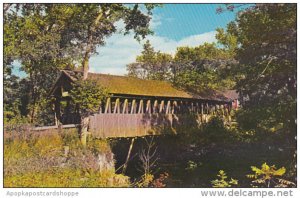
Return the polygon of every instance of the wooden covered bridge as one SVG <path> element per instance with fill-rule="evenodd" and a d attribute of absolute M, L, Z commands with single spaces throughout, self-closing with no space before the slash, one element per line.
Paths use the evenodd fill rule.
<path fill-rule="evenodd" d="M 107 138 L 108 137 L 127 137 L 153 135 L 172 133 L 173 134 L 179 133 L 185 130 L 201 124 L 207 122 L 212 115 L 217 115 L 227 117 L 234 103 L 237 98 L 237 94 L 233 91 L 224 93 L 218 92 L 207 93 L 204 95 L 193 94 L 173 87 L 170 83 L 164 81 L 146 80 L 131 77 L 101 74 L 89 73 L 89 78 L 95 80 L 102 86 L 108 88 L 110 96 L 105 103 L 99 103 L 99 112 L 91 116 L 90 115 L 89 130 L 95 137 Z M 76 71 L 62 70 L 61 73 L 54 86 L 51 93 L 55 98 L 55 107 L 56 117 L 59 122 L 63 124 L 79 124 L 80 121 L 78 109 L 74 105 L 68 93 L 72 88 L 72 83 L 79 79 L 83 73 Z"/>

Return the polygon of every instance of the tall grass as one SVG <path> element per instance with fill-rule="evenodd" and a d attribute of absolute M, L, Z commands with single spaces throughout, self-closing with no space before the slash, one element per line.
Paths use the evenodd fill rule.
<path fill-rule="evenodd" d="M 111 156 L 107 159 L 113 160 L 112 153 L 108 142 L 104 140 L 89 138 L 86 148 L 83 148 L 78 137 L 77 131 L 73 129 L 59 131 L 55 130 L 42 132 L 22 131 L 13 134 L 9 132 L 5 132 L 4 149 L 4 186 L 7 187 L 125 187 L 130 185 L 129 178 L 123 175 L 114 173 L 114 169 L 99 170 L 99 155 Z"/>

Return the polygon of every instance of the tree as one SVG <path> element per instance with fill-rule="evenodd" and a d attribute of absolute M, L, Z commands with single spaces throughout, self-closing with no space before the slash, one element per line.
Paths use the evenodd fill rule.
<path fill-rule="evenodd" d="M 83 78 L 86 79 L 88 71 L 88 63 L 90 56 L 96 52 L 96 47 L 105 44 L 105 39 L 116 32 L 116 22 L 121 21 L 125 22 L 124 35 L 134 31 L 134 36 L 138 41 L 151 32 L 149 28 L 149 23 L 151 19 L 151 10 L 157 5 L 153 4 L 147 4 L 144 6 L 140 4 L 129 5 L 119 4 L 9 4 L 5 10 L 4 17 L 4 61 L 5 75 L 9 75 L 11 68 L 11 63 L 16 60 L 21 63 L 21 69 L 26 72 L 29 84 L 29 116 L 32 124 L 39 114 L 39 109 L 45 109 L 39 105 L 47 103 L 41 102 L 47 96 L 48 92 L 56 78 L 59 69 L 70 68 L 81 66 L 84 73 Z"/>
<path fill-rule="evenodd" d="M 85 144 L 85 140 L 89 122 L 89 116 L 96 112 L 98 112 L 99 108 L 99 104 L 105 100 L 108 96 L 108 92 L 106 88 L 101 87 L 96 81 L 87 79 L 88 80 L 79 80 L 74 83 L 73 86 L 72 90 L 70 92 L 70 96 L 72 99 L 72 101 L 79 110 L 79 113 L 81 117 L 81 123 L 80 127 L 81 127 L 80 133 L 83 141 L 84 146 Z"/>
<path fill-rule="evenodd" d="M 281 131 L 288 135 L 293 142 L 296 131 L 296 59 L 296 37 L 297 33 L 296 22 L 296 4 L 258 4 L 254 7 L 241 11 L 230 27 L 227 27 L 226 33 L 222 31 L 226 38 L 234 35 L 237 39 L 238 48 L 236 50 L 236 59 L 240 62 L 237 66 L 231 69 L 237 82 L 236 88 L 245 100 L 243 104 L 243 109 L 240 113 L 238 119 L 240 126 L 247 130 L 252 129 L 256 130 Z"/>
<path fill-rule="evenodd" d="M 105 44 L 105 39 L 117 31 L 116 22 L 121 21 L 125 22 L 124 33 L 127 34 L 133 31 L 134 33 L 134 37 L 138 40 L 151 33 L 149 26 L 151 11 L 156 5 L 145 5 L 146 13 L 142 11 L 142 5 L 140 4 L 129 5 L 119 4 L 71 4 L 67 5 L 67 8 L 64 8 L 65 5 L 61 6 L 56 4 L 52 6 L 58 10 L 67 9 L 69 17 L 63 19 L 68 21 L 62 35 L 64 44 L 82 53 L 81 58 L 82 62 L 81 66 L 84 74 L 82 79 L 87 79 L 89 64 L 89 59 L 92 54 L 96 53 L 96 47 Z"/>
<path fill-rule="evenodd" d="M 60 36 L 59 27 L 57 26 L 52 27 L 53 21 L 49 20 L 45 12 L 46 6 L 42 4 L 14 4 L 4 13 L 4 40 L 6 41 L 4 44 L 4 52 L 5 66 L 6 70 L 10 70 L 12 61 L 19 61 L 21 64 L 21 69 L 28 75 L 24 78 L 28 79 L 26 84 L 28 87 L 28 107 L 23 107 L 29 109 L 28 115 L 31 123 L 35 121 L 37 117 L 40 102 L 41 99 L 45 98 L 56 77 L 57 69 L 62 68 L 71 63 L 70 58 L 65 58 L 64 50 L 59 46 Z M 42 109 L 46 109 L 43 106 Z"/>
<path fill-rule="evenodd" d="M 238 43 L 237 38 L 236 36 L 232 34 L 227 34 L 222 28 L 218 28 L 216 29 L 217 33 L 216 36 L 217 42 L 223 46 L 227 51 L 227 53 L 231 58 L 235 56 L 237 48 L 238 48 Z M 230 22 L 227 26 L 228 31 L 234 31 L 234 30 L 236 27 L 234 22 Z"/>
<path fill-rule="evenodd" d="M 175 64 L 174 64 L 172 69 L 174 78 L 173 77 L 173 82 L 176 86 L 184 88 L 190 91 L 201 93 L 201 92 L 205 91 L 228 88 L 232 88 L 234 84 L 233 80 L 229 77 L 224 75 L 224 71 L 231 67 L 231 65 L 236 64 L 236 63 L 232 56 L 227 49 L 218 48 L 215 43 L 205 43 L 196 47 L 178 47 L 174 59 Z"/>
<path fill-rule="evenodd" d="M 224 75 L 223 70 L 230 68 L 230 64 L 236 64 L 232 57 L 233 52 L 229 53 L 228 49 L 218 48 L 215 43 L 206 43 L 197 47 L 178 47 L 174 57 L 172 55 L 155 51 L 148 40 L 144 45 L 144 48 L 140 55 L 136 57 L 136 62 L 127 65 L 128 75 L 144 79 L 161 80 L 171 81 L 175 86 L 195 92 L 202 92 L 205 90 L 229 88 L 233 87 L 234 83 L 232 79 Z"/>
<path fill-rule="evenodd" d="M 156 52 L 149 42 L 149 40 L 147 40 L 143 47 L 144 48 L 140 55 L 136 57 L 136 62 L 127 65 L 128 76 L 136 77 L 144 79 L 159 80 L 170 80 L 171 76 L 172 55 L 165 53 L 161 53 L 160 51 Z"/>

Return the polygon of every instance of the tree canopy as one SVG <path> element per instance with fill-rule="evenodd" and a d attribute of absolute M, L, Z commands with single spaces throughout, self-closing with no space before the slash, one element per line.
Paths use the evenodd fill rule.
<path fill-rule="evenodd" d="M 236 37 L 238 46 L 235 58 L 240 62 L 230 71 L 235 75 L 236 81 L 236 88 L 245 100 L 242 112 L 240 118 L 241 124 L 244 123 L 244 127 L 248 129 L 262 128 L 265 129 L 282 130 L 293 134 L 296 130 L 296 47 L 296 4 L 257 4 L 254 8 L 246 10 L 240 13 L 235 21 L 227 29 L 224 33 L 225 37 Z"/>
<path fill-rule="evenodd" d="M 183 46 L 177 48 L 176 52 L 173 56 L 169 54 L 167 64 L 164 59 L 161 60 L 156 57 L 162 52 L 156 52 L 148 41 L 144 46 L 144 51 L 136 58 L 136 62 L 127 66 L 130 75 L 142 78 L 156 78 L 171 81 L 175 86 L 196 92 L 207 91 L 211 89 L 236 89 L 241 97 L 243 109 L 238 112 L 238 120 L 240 125 L 244 130 L 283 131 L 293 135 L 296 130 L 296 38 L 297 31 L 296 26 L 296 4 L 257 4 L 245 6 L 226 5 L 226 9 L 216 12 L 221 13 L 224 11 L 233 11 L 239 7 L 235 20 L 229 23 L 225 29 L 217 28 L 217 33 L 216 35 L 217 43 L 207 43 L 194 47 Z"/>
<path fill-rule="evenodd" d="M 220 48 L 214 43 L 205 43 L 196 47 L 190 47 L 186 46 L 177 48 L 175 55 L 160 52 L 155 50 L 151 45 L 149 41 L 144 44 L 144 48 L 140 55 L 136 57 L 136 62 L 127 65 L 128 75 L 144 79 L 152 79 L 170 81 L 176 86 L 196 92 L 202 92 L 211 89 L 219 89 L 232 88 L 234 84 L 230 76 L 224 76 L 224 71 L 228 69 L 231 65 L 236 63 L 233 56 L 233 52 L 231 48 Z"/>
<path fill-rule="evenodd" d="M 47 93 L 55 80 L 59 69 L 81 67 L 84 73 L 83 78 L 87 79 L 89 64 L 89 59 L 91 55 L 96 53 L 96 47 L 104 45 L 105 39 L 117 32 L 117 22 L 122 21 L 125 25 L 123 31 L 124 34 L 132 33 L 137 40 L 141 40 L 148 34 L 152 33 L 149 27 L 149 23 L 151 19 L 152 11 L 157 5 L 155 4 L 133 4 L 129 5 L 123 4 L 6 4 L 4 16 L 4 66 L 5 76 L 4 80 L 6 85 L 5 95 L 7 98 L 10 87 L 8 81 L 12 81 L 11 74 L 12 63 L 16 61 L 20 62 L 22 70 L 27 74 L 28 84 L 28 92 L 25 94 L 29 103 L 24 108 L 29 110 L 28 114 L 32 123 L 38 115 L 39 103 L 47 97 Z M 51 111 L 51 106 L 48 110 Z"/>

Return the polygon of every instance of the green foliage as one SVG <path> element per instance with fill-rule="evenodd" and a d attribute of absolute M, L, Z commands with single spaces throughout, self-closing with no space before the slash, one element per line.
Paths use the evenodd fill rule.
<path fill-rule="evenodd" d="M 230 52 L 226 49 L 218 48 L 215 43 L 206 43 L 197 47 L 178 47 L 176 53 L 173 58 L 173 55 L 162 53 L 159 50 L 157 53 L 148 41 L 144 44 L 144 49 L 140 55 L 136 57 L 136 62 L 127 65 L 128 75 L 144 79 L 150 79 L 171 81 L 176 86 L 197 93 L 205 93 L 203 91 L 220 89 L 228 88 L 226 89 L 232 88 L 235 84 L 233 80 L 230 76 L 226 76 L 223 70 L 225 70 L 235 62 L 231 60 L 234 52 Z"/>
<path fill-rule="evenodd" d="M 171 74 L 170 67 L 172 60 L 172 56 L 169 54 L 159 52 L 161 51 L 156 52 L 149 42 L 149 40 L 147 40 L 143 47 L 144 48 L 140 55 L 136 57 L 136 62 L 127 65 L 128 76 L 136 77 L 144 79 L 159 80 L 168 80 L 171 78 Z"/>
<path fill-rule="evenodd" d="M 92 138 L 91 135 L 87 142 L 87 148 L 92 151 L 92 152 L 96 154 L 101 152 L 106 153 L 110 152 L 110 146 L 107 141 L 106 141 L 102 139 L 98 139 Z"/>
<path fill-rule="evenodd" d="M 135 187 L 143 188 L 148 187 L 161 188 L 166 186 L 165 181 L 169 176 L 169 174 L 168 173 L 164 173 L 160 174 L 158 178 L 155 178 L 153 174 L 147 173 L 149 174 L 144 174 L 139 181 L 136 182 L 132 185 Z"/>
<path fill-rule="evenodd" d="M 118 175 L 113 172 L 109 171 L 105 172 L 90 172 L 88 173 L 77 169 L 63 168 L 61 169 L 53 169 L 40 172 L 33 172 L 17 175 L 10 176 L 5 178 L 4 183 L 4 187 L 58 187 L 62 188 L 69 187 L 130 187 L 130 183 L 128 177 L 122 175 Z"/>
<path fill-rule="evenodd" d="M 76 130 L 64 130 L 59 133 L 56 131 L 46 131 L 41 134 L 34 133 L 28 134 L 19 134 L 19 136 L 12 136 L 5 138 L 4 145 L 4 186 L 9 187 L 127 187 L 130 185 L 129 178 L 125 176 L 115 174 L 113 170 L 103 170 L 99 171 L 98 154 L 110 155 L 111 151 L 107 141 L 90 138 L 86 148 L 82 147 Z"/>
<path fill-rule="evenodd" d="M 78 133 L 78 129 L 70 129 L 68 130 L 62 130 L 60 134 L 63 142 L 63 146 L 65 147 L 67 146 L 69 150 L 71 150 L 82 149 L 82 145 L 79 138 L 80 137 Z"/>
<path fill-rule="evenodd" d="M 88 62 L 91 55 L 96 53 L 96 47 L 104 45 L 107 38 L 117 31 L 116 24 L 119 21 L 123 21 L 125 26 L 122 32 L 126 34 L 133 32 L 136 39 L 141 40 L 148 34 L 152 33 L 149 26 L 153 9 L 159 5 L 155 4 L 144 5 L 140 4 L 130 5 L 120 4 L 9 4 L 4 13 L 4 92 L 7 116 L 11 116 L 12 110 L 11 105 L 16 100 L 20 100 L 26 98 L 26 102 L 21 101 L 19 110 L 23 116 L 29 117 L 30 123 L 38 123 L 42 125 L 50 125 L 54 114 L 53 110 L 47 105 L 45 101 L 52 86 L 55 80 L 59 69 L 82 67 L 85 73 L 88 71 Z M 12 63 L 17 60 L 21 66 L 21 70 L 26 73 L 26 91 L 21 92 L 15 91 L 14 97 L 10 97 L 14 87 L 10 85 L 17 80 L 12 74 Z M 145 8 L 147 12 L 142 12 Z"/>
<path fill-rule="evenodd" d="M 22 124 L 29 123 L 29 119 L 25 116 L 28 114 L 27 104 L 28 106 L 28 81 L 25 79 L 21 79 L 15 75 L 7 74 L 8 75 L 4 77 L 4 95 L 3 99 L 4 109 L 4 122 L 5 126 L 12 126 Z"/>
<path fill-rule="evenodd" d="M 50 20 L 49 19 L 46 14 L 46 6 L 41 4 L 12 4 L 10 9 L 4 13 L 5 23 L 4 41 L 5 40 L 4 48 L 6 52 L 5 56 L 7 67 L 11 67 L 12 61 L 17 61 L 21 66 L 21 70 L 27 74 L 20 84 L 20 87 L 24 90 L 18 90 L 18 93 L 15 98 L 8 97 L 8 101 L 20 100 L 20 113 L 24 116 L 29 117 L 29 122 L 40 121 L 43 117 L 37 110 L 41 109 L 49 114 L 52 113 L 49 109 L 41 106 L 42 100 L 46 98 L 48 91 L 56 77 L 57 70 L 72 62 L 64 56 L 59 46 L 60 34 L 59 28 L 53 24 L 55 22 Z M 5 86 L 5 95 L 9 96 L 9 87 Z M 42 124 L 50 124 L 48 119 L 46 118 Z M 11 81 L 14 79 L 6 78 L 7 81 Z M 6 75 L 10 75 L 8 71 Z M 35 118 L 41 118 L 38 120 Z"/>
<path fill-rule="evenodd" d="M 187 167 L 184 169 L 192 171 L 196 169 L 198 166 L 199 165 L 195 162 L 191 160 L 189 160 L 187 164 Z"/>
<path fill-rule="evenodd" d="M 23 131 L 18 133 L 28 133 L 27 135 L 25 134 L 17 134 L 20 136 L 13 136 L 10 138 L 5 139 L 4 152 L 4 156 L 5 160 L 14 159 L 18 159 L 26 157 L 35 156 L 33 155 L 40 156 L 47 156 L 60 155 L 57 153 L 60 153 L 62 149 L 63 143 L 62 139 L 60 135 L 54 132 L 49 132 L 49 134 L 41 135 L 35 135 L 29 132 L 25 132 Z"/>
<path fill-rule="evenodd" d="M 229 52 L 226 48 L 222 49 L 217 47 L 215 43 L 205 43 L 197 47 L 178 47 L 174 59 L 176 64 L 173 69 L 174 73 L 174 83 L 175 85 L 189 90 L 198 93 L 204 93 L 209 90 L 224 89 L 231 89 L 235 84 L 231 76 L 225 75 L 224 76 L 224 72 L 234 64 L 236 64 L 233 58 L 233 52 Z"/>
<path fill-rule="evenodd" d="M 283 131 L 293 139 L 296 131 L 296 55 L 296 4 L 258 4 L 250 9 L 242 11 L 233 23 L 228 26 L 226 31 L 220 30 L 224 38 L 233 36 L 237 37 L 238 47 L 236 50 L 236 58 L 239 62 L 238 66 L 232 68 L 230 72 L 236 80 L 236 88 L 245 100 L 243 104 L 244 111 L 240 114 L 239 123 L 247 130 L 249 129 Z M 278 128 L 278 124 L 283 126 Z"/>
<path fill-rule="evenodd" d="M 153 181 L 154 179 L 154 175 L 149 173 L 142 175 L 141 179 L 137 182 L 134 184 L 136 186 L 141 188 L 142 187 L 149 187 Z"/>
<path fill-rule="evenodd" d="M 253 179 L 252 183 L 253 183 L 260 186 L 261 187 L 294 187 L 295 185 L 294 183 L 289 181 L 282 178 L 280 177 L 283 176 L 286 172 L 286 168 L 284 167 L 282 167 L 278 169 L 276 169 L 275 165 L 271 166 L 267 165 L 267 163 L 263 163 L 265 164 L 262 164 L 261 169 L 254 166 L 251 166 L 251 168 L 254 173 L 255 174 L 251 174 L 247 175 L 248 178 Z"/>
<path fill-rule="evenodd" d="M 205 123 L 202 129 L 202 135 L 205 141 L 208 143 L 214 142 L 215 143 L 221 143 L 230 142 L 234 141 L 234 134 L 229 130 L 225 127 L 224 122 L 221 118 L 217 116 L 213 116 L 209 121 L 208 123 Z"/>
<path fill-rule="evenodd" d="M 42 157 L 49 156 L 59 156 L 63 148 L 63 146 L 62 148 L 63 142 L 61 136 L 57 134 L 54 134 L 49 137 L 45 136 L 40 136 L 33 145 L 34 151 L 38 155 Z"/>
<path fill-rule="evenodd" d="M 4 160 L 7 161 L 13 159 L 19 159 L 25 157 L 29 157 L 33 155 L 33 153 L 28 143 L 28 142 L 17 139 L 10 141 L 6 141 L 4 147 Z"/>
<path fill-rule="evenodd" d="M 216 38 L 219 44 L 221 44 L 227 51 L 228 55 L 234 57 L 236 53 L 237 47 L 238 49 L 238 44 L 237 37 L 234 35 L 224 31 L 225 30 L 221 28 L 217 28 L 216 31 L 217 31 Z M 228 31 L 232 31 L 236 28 L 235 25 L 237 25 L 233 22 L 231 22 L 227 24 L 227 27 Z"/>
<path fill-rule="evenodd" d="M 238 185 L 238 180 L 232 178 L 229 180 L 227 175 L 226 174 L 224 170 L 220 170 L 217 176 L 219 178 L 215 180 L 212 180 L 211 183 L 214 188 L 226 188 Z"/>
<path fill-rule="evenodd" d="M 108 98 L 108 91 L 104 88 L 101 87 L 96 81 L 87 79 L 89 80 L 79 80 L 74 83 L 73 86 L 72 90 L 70 92 L 70 96 L 75 105 L 80 109 L 80 112 L 82 116 L 86 116 L 92 113 L 97 111 L 99 109 L 99 105 L 102 100 L 103 102 L 107 96 Z"/>

